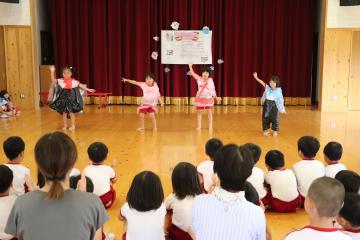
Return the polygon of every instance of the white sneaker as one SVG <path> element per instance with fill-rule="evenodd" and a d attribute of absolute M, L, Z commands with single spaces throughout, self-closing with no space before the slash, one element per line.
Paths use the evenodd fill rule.
<path fill-rule="evenodd" d="M 105 239 L 108 240 L 115 240 L 115 234 L 113 233 L 106 233 L 105 236 L 106 236 Z"/>

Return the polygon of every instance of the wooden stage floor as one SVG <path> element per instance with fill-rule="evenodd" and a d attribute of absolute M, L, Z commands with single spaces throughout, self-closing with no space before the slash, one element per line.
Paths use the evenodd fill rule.
<path fill-rule="evenodd" d="M 243 144 L 247 142 L 253 142 L 262 147 L 263 155 L 257 166 L 265 169 L 264 158 L 266 152 L 271 149 L 280 149 L 286 155 L 286 166 L 291 167 L 299 158 L 297 154 L 297 139 L 304 135 L 312 135 L 320 138 L 321 146 L 317 159 L 323 160 L 322 148 L 329 141 L 333 140 L 341 142 L 344 148 L 343 163 L 350 169 L 360 172 L 360 112 L 322 113 L 309 107 L 287 107 L 288 114 L 281 116 L 280 131 L 279 137 L 266 137 L 261 134 L 261 108 L 249 106 L 220 106 L 214 108 L 214 129 L 212 133 L 207 130 L 196 131 L 196 116 L 194 107 L 178 106 L 167 106 L 160 109 L 157 115 L 158 125 L 158 133 L 153 133 L 150 129 L 142 133 L 136 131 L 139 122 L 135 106 L 111 106 L 105 109 L 98 110 L 96 106 L 86 106 L 85 114 L 77 114 L 77 128 L 75 132 L 66 131 L 75 141 L 78 147 L 79 157 L 76 167 L 82 170 L 88 163 L 86 151 L 89 144 L 95 141 L 103 141 L 109 148 L 108 165 L 114 159 L 118 160 L 117 172 L 118 180 L 115 186 L 118 196 L 116 203 L 109 211 L 111 218 L 104 228 L 108 231 L 113 232 L 118 236 L 122 233 L 123 225 L 117 218 L 118 211 L 124 202 L 127 191 L 134 175 L 143 170 L 151 170 L 160 175 L 167 196 L 171 190 L 171 171 L 178 162 L 185 161 L 196 164 L 206 159 L 204 152 L 204 144 L 210 137 L 218 137 L 226 143 Z M 24 164 L 32 170 L 32 177 L 36 180 L 36 171 L 33 152 L 34 146 L 39 137 L 46 133 L 62 129 L 62 123 L 60 115 L 45 107 L 38 111 L 22 112 L 22 116 L 12 119 L 0 119 L 0 142 L 12 135 L 19 135 L 26 141 L 26 150 Z M 307 218 L 302 209 L 294 214 L 285 214 L 267 213 L 267 221 L 273 233 L 273 239 L 278 240 L 283 238 L 285 234 L 293 229 L 307 224 Z M 2 150 L 0 154 L 1 163 L 7 161 Z M 150 126 L 150 122 L 147 118 L 145 126 Z"/>

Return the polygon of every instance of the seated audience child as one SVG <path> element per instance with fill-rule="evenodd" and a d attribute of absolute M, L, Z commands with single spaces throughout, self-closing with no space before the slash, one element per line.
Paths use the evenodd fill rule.
<path fill-rule="evenodd" d="M 319 161 L 314 159 L 320 147 L 319 140 L 311 136 L 304 136 L 299 139 L 297 144 L 298 146 L 298 153 L 302 160 L 299 161 L 293 165 L 293 170 L 295 174 L 297 181 L 298 187 L 298 191 L 300 192 L 302 199 L 302 207 L 303 205 L 303 199 L 307 196 L 307 192 L 312 182 L 316 179 L 321 177 L 325 175 L 325 172 L 323 163 Z"/>
<path fill-rule="evenodd" d="M 253 166 L 252 155 L 249 149 L 243 146 L 238 147 L 235 143 L 223 147 L 215 154 L 214 171 L 220 181 L 219 186 L 215 187 L 211 194 L 203 194 L 195 197 L 193 204 L 191 216 L 191 228 L 190 232 L 193 239 L 202 240 L 215 240 L 224 239 L 228 240 L 249 239 L 259 239 L 264 240 L 266 237 L 266 224 L 263 209 L 246 200 L 245 197 L 245 184 L 247 179 L 251 174 Z"/>
<path fill-rule="evenodd" d="M 200 183 L 206 193 L 209 191 L 212 184 L 212 178 L 214 173 L 213 170 L 214 161 L 214 157 L 216 153 L 223 145 L 222 141 L 218 139 L 214 138 L 208 140 L 205 146 L 205 150 L 206 154 L 209 158 L 209 160 L 204 161 L 199 164 L 198 163 L 197 170 L 200 176 Z"/>
<path fill-rule="evenodd" d="M 191 236 L 187 233 L 190 227 L 191 217 L 191 210 L 194 197 L 202 193 L 196 168 L 192 164 L 184 162 L 181 162 L 176 165 L 172 173 L 172 182 L 173 192 L 167 197 L 165 201 L 165 205 L 167 210 L 172 210 L 172 214 L 171 223 L 168 229 L 169 237 L 173 240 L 192 240 Z"/>
<path fill-rule="evenodd" d="M 13 180 L 13 173 L 10 168 L 9 168 L 5 165 L 0 165 L 0 239 L 5 240 L 15 239 L 14 238 L 13 236 L 5 233 L 5 227 L 12 208 L 14 204 L 17 197 L 14 195 L 9 195 L 10 190 Z"/>
<path fill-rule="evenodd" d="M 108 150 L 107 146 L 103 143 L 99 142 L 96 142 L 91 144 L 88 148 L 88 155 L 92 163 L 83 170 L 84 174 L 92 180 L 94 187 L 94 194 L 100 197 L 106 209 L 110 208 L 113 204 L 116 198 L 116 192 L 113 187 L 112 184 L 116 182 L 116 177 L 114 169 L 109 166 L 103 164 L 106 159 L 108 154 Z"/>
<path fill-rule="evenodd" d="M 327 177 L 322 177 L 313 181 L 308 191 L 308 194 L 305 200 L 305 210 L 309 217 L 310 225 L 296 231 L 289 233 L 285 238 L 285 240 L 351 240 L 351 237 L 341 231 L 333 226 L 334 219 L 338 214 L 344 202 L 345 190 L 342 184 L 338 180 Z"/>
<path fill-rule="evenodd" d="M 159 177 L 155 173 L 148 171 L 143 171 L 135 176 L 133 180 L 126 199 L 127 201 L 122 207 L 120 211 L 119 218 L 120 220 L 125 222 L 124 226 L 125 232 L 123 236 L 123 240 L 129 239 L 134 240 L 164 240 L 165 238 L 164 230 L 166 210 L 165 206 L 163 202 L 164 196 L 162 185 Z"/>
<path fill-rule="evenodd" d="M 323 152 L 326 165 L 325 168 L 325 176 L 326 176 L 334 178 L 335 176 L 339 171 L 346 170 L 346 168 L 344 164 L 340 163 L 339 162 L 342 156 L 343 150 L 342 146 L 340 143 L 334 142 L 329 142 L 324 148 Z"/>
<path fill-rule="evenodd" d="M 342 227 L 344 232 L 351 236 L 353 240 L 360 240 L 360 195 L 355 193 L 346 193 L 345 196 L 344 204 L 338 216 L 337 217 L 337 221 Z"/>
<path fill-rule="evenodd" d="M 270 188 L 267 196 L 268 198 L 268 205 L 273 211 L 286 213 L 287 212 L 295 212 L 299 207 L 301 203 L 301 199 L 299 193 L 297 189 L 297 184 L 295 175 L 292 170 L 285 168 L 285 164 L 284 157 L 283 153 L 277 150 L 271 150 L 266 154 L 265 159 L 266 166 L 269 172 L 266 174 L 265 179 L 266 183 L 269 184 Z"/>
<path fill-rule="evenodd" d="M 347 192 L 360 194 L 360 178 L 359 174 L 353 171 L 349 170 L 342 170 L 336 174 L 335 179 L 339 180 L 344 186 L 345 187 L 345 191 Z"/>
<path fill-rule="evenodd" d="M 20 111 L 15 107 L 10 98 L 10 97 L 9 93 L 5 90 L 4 90 L 0 92 L 0 115 L 1 113 L 3 118 L 4 117 L 18 115 L 20 114 Z"/>
<path fill-rule="evenodd" d="M 70 176 L 69 183 L 70 188 L 74 189 L 78 189 L 79 185 L 79 181 L 81 180 L 82 176 L 83 175 L 76 175 L 74 176 Z M 93 193 L 94 189 L 94 186 L 92 180 L 88 177 L 85 176 L 86 186 L 86 192 L 91 193 Z"/>
<path fill-rule="evenodd" d="M 23 194 L 28 191 L 26 183 L 26 178 L 30 176 L 30 170 L 26 167 L 21 164 L 23 160 L 24 156 L 25 144 L 21 138 L 17 136 L 12 136 L 5 140 L 3 144 L 3 149 L 9 161 L 5 164 L 13 171 L 14 178 L 12 187 L 9 194 L 19 196 Z"/>
<path fill-rule="evenodd" d="M 263 170 L 255 166 L 254 166 L 252 170 L 252 172 L 251 176 L 247 179 L 257 191 L 261 200 L 264 205 L 267 205 L 267 197 L 266 199 L 267 191 L 265 187 L 264 188 L 265 175 Z M 259 161 L 261 154 L 261 148 L 257 145 L 252 143 L 248 143 L 243 146 L 250 148 L 248 149 L 252 152 L 254 164 L 255 164 Z"/>

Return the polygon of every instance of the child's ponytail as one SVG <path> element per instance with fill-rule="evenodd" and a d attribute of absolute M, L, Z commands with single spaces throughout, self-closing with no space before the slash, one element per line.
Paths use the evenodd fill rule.
<path fill-rule="evenodd" d="M 62 185 L 59 180 L 55 180 L 53 181 L 52 182 L 49 191 L 47 194 L 48 199 L 54 200 L 62 198 L 64 194 L 64 190 Z"/>

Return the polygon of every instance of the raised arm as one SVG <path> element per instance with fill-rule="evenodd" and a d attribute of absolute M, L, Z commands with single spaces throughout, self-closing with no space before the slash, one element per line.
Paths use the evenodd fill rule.
<path fill-rule="evenodd" d="M 125 84 L 127 82 L 134 85 L 139 86 L 140 86 L 139 82 L 137 82 L 137 81 L 124 78 L 122 78 L 122 80 Z"/>
<path fill-rule="evenodd" d="M 193 67 L 192 68 L 193 64 L 188 64 L 190 70 L 191 76 L 197 80 L 199 77 L 200 79 L 200 76 L 194 72 Z"/>
<path fill-rule="evenodd" d="M 84 84 L 79 83 L 79 88 L 83 89 L 85 91 L 93 93 L 97 90 L 93 89 L 87 88 L 88 87 Z"/>
<path fill-rule="evenodd" d="M 258 78 L 257 73 L 258 72 L 254 72 L 253 75 L 253 76 L 258 83 L 260 83 L 263 87 L 267 87 L 266 86 L 265 82 Z"/>

